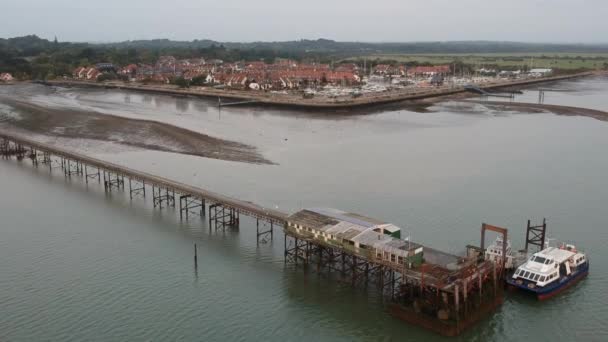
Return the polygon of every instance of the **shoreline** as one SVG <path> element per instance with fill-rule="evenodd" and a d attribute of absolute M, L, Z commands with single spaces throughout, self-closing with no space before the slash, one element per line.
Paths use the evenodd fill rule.
<path fill-rule="evenodd" d="M 180 89 L 173 86 L 159 85 L 133 85 L 121 83 L 101 83 L 86 81 L 64 80 L 53 80 L 42 83 L 51 86 L 86 87 L 112 89 L 119 89 L 162 94 L 184 96 L 192 96 L 208 98 L 223 98 L 244 101 L 241 105 L 260 105 L 275 106 L 314 110 L 321 109 L 352 109 L 377 106 L 405 101 L 420 100 L 442 97 L 459 94 L 466 93 L 464 86 L 435 88 L 414 91 L 373 94 L 356 98 L 337 99 L 321 98 L 304 99 L 300 96 L 251 91 L 229 90 L 223 90 L 205 87 L 197 88 Z M 596 75 L 596 72 L 585 72 L 575 74 L 522 80 L 507 82 L 496 82 L 478 86 L 484 90 L 493 90 L 512 87 L 522 87 L 534 84 L 545 83 Z"/>

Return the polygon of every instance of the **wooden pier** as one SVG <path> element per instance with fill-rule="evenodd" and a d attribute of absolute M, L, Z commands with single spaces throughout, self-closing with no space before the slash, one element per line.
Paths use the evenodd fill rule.
<path fill-rule="evenodd" d="M 188 217 L 195 209 L 201 216 L 205 215 L 205 208 L 209 210 L 208 216 L 210 225 L 223 229 L 234 226 L 238 226 L 241 214 L 254 218 L 259 221 L 270 223 L 270 231 L 258 232 L 258 236 L 271 235 L 275 225 L 283 226 L 288 215 L 283 212 L 193 186 L 122 166 L 112 163 L 55 147 L 0 131 L 0 154 L 4 157 L 16 156 L 19 160 L 30 159 L 35 166 L 44 165 L 50 169 L 61 168 L 66 177 L 79 176 L 83 177 L 87 183 L 93 179 L 103 183 L 107 192 L 116 189 L 124 189 L 127 183 L 131 198 L 136 195 L 145 196 L 152 193 L 154 206 L 160 208 L 168 206 L 175 207 L 178 202 L 181 217 Z M 146 191 L 146 187 L 152 191 Z"/>
<path fill-rule="evenodd" d="M 500 265 L 483 259 L 480 255 L 460 257 L 441 252 L 400 238 L 389 237 L 385 248 L 375 244 L 385 235 L 384 230 L 376 237 L 374 228 L 365 231 L 372 234 L 372 239 L 362 244 L 351 244 L 352 240 L 318 233 L 328 227 L 328 222 L 339 225 L 337 221 L 324 218 L 307 210 L 290 215 L 286 213 L 203 189 L 66 150 L 12 134 L 0 131 L 0 155 L 4 158 L 16 158 L 22 161 L 30 159 L 34 167 L 47 167 L 51 172 L 55 169 L 60 169 L 66 178 L 81 177 L 85 182 L 96 181 L 104 184 L 105 192 L 120 191 L 129 191 L 130 198 L 152 196 L 154 207 L 159 209 L 179 206 L 180 219 L 188 219 L 189 215 L 205 216 L 208 209 L 209 227 L 222 230 L 240 226 L 240 214 L 256 219 L 257 241 L 273 239 L 275 225 L 283 228 L 285 242 L 284 251 L 285 263 L 296 267 L 303 267 L 306 272 L 338 276 L 342 281 L 355 287 L 372 288 L 389 300 L 390 312 L 396 317 L 444 335 L 453 336 L 459 334 L 495 310 L 503 301 L 500 278 L 503 273 Z M 267 223 L 268 230 L 260 232 L 260 221 Z M 352 214 L 358 222 L 365 217 Z M 388 226 L 380 223 L 379 228 Z M 195 246 L 195 265 L 197 259 Z"/>

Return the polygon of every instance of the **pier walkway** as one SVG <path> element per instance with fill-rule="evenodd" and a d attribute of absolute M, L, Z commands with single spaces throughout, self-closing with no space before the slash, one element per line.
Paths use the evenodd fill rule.
<path fill-rule="evenodd" d="M 86 177 L 87 183 L 91 177 L 102 181 L 102 172 L 105 187 L 110 190 L 114 187 L 124 187 L 124 179 L 127 178 L 131 194 L 141 194 L 145 196 L 145 185 L 152 187 L 155 206 L 169 205 L 175 207 L 175 193 L 180 196 L 180 214 L 187 215 L 195 208 L 199 208 L 204 215 L 205 204 L 209 204 L 209 219 L 218 226 L 225 226 L 238 223 L 239 215 L 243 214 L 275 225 L 283 226 L 288 215 L 283 212 L 261 206 L 251 202 L 237 199 L 204 189 L 112 163 L 38 142 L 8 133 L 0 131 L 0 153 L 4 155 L 13 155 L 30 158 L 36 164 L 40 163 L 47 164 L 49 168 L 53 168 L 53 163 L 58 163 L 68 176 L 76 174 Z"/>

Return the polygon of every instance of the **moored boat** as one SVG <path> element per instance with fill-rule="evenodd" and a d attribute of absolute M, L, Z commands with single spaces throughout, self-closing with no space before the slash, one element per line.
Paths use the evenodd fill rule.
<path fill-rule="evenodd" d="M 528 261 L 520 266 L 507 281 L 510 286 L 536 294 L 539 300 L 547 299 L 557 294 L 570 287 L 585 277 L 589 271 L 589 261 L 585 253 L 578 251 L 574 245 L 567 244 L 563 244 L 559 247 L 548 247 L 539 252 L 532 255 Z"/>

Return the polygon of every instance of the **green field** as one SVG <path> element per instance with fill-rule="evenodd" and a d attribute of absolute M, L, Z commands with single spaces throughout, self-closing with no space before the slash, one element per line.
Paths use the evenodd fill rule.
<path fill-rule="evenodd" d="M 511 54 L 497 53 L 495 54 L 384 54 L 377 54 L 366 56 L 367 60 L 393 60 L 402 63 L 410 62 L 425 63 L 429 63 L 434 65 L 447 64 L 458 62 L 475 66 L 479 68 L 486 67 L 518 67 L 523 68 L 523 66 L 538 68 L 573 69 L 606 69 L 608 66 L 608 54 L 562 53 L 515 53 Z"/>

